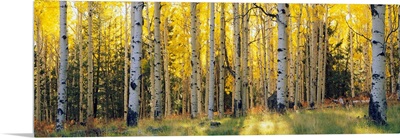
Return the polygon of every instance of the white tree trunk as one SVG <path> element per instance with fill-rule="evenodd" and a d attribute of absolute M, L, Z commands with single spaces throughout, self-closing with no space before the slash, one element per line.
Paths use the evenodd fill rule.
<path fill-rule="evenodd" d="M 215 75 L 214 70 L 215 62 L 214 39 L 214 33 L 215 17 L 214 12 L 215 8 L 214 3 L 210 3 L 210 42 L 210 57 L 209 76 L 209 94 L 208 115 L 208 119 L 212 120 L 213 119 L 214 103 L 215 80 Z"/>
<path fill-rule="evenodd" d="M 317 79 L 316 75 L 317 69 L 316 67 L 317 63 L 317 58 L 316 56 L 318 55 L 317 50 L 317 32 L 318 34 L 317 26 L 317 20 L 318 20 L 316 6 L 314 5 L 312 5 L 313 12 L 312 27 L 312 42 L 310 52 L 310 92 L 310 99 L 309 104 L 312 109 L 315 104 L 316 92 L 317 82 L 316 78 Z"/>
<path fill-rule="evenodd" d="M 242 77 L 242 114 L 245 116 L 248 108 L 248 91 L 249 87 L 248 82 L 249 71 L 248 60 L 248 55 L 249 51 L 248 44 L 248 36 L 249 38 L 248 31 L 248 26 L 249 16 L 247 15 L 242 17 L 243 24 L 242 27 L 243 27 L 242 31 L 243 36 L 242 37 L 243 43 L 242 45 L 243 51 L 242 64 L 242 69 L 243 73 L 241 77 Z M 246 13 L 248 10 L 248 5 L 247 3 L 243 3 L 242 7 L 242 13 Z"/>
<path fill-rule="evenodd" d="M 350 81 L 351 97 L 353 98 L 355 97 L 354 86 L 354 76 L 353 65 L 354 67 L 353 58 L 353 37 L 350 29 L 349 31 L 349 35 L 350 39 L 349 43 L 350 55 L 349 54 L 350 62 Z M 348 11 L 349 20 L 353 20 L 351 15 L 350 8 L 350 4 L 347 5 Z"/>
<path fill-rule="evenodd" d="M 66 83 L 67 75 L 68 54 L 67 23 L 67 2 L 65 1 L 60 1 L 60 53 L 60 64 L 59 77 L 58 98 L 57 97 L 58 104 L 57 114 L 56 125 L 56 131 L 60 131 L 63 130 L 63 125 L 65 121 L 66 115 L 66 110 L 65 110 L 67 103 L 67 87 Z"/>
<path fill-rule="evenodd" d="M 154 68 L 155 88 L 155 104 L 154 119 L 159 120 L 161 120 L 162 113 L 161 110 L 162 105 L 161 98 L 162 91 L 161 82 L 161 50 L 160 43 L 161 45 L 160 36 L 160 2 L 155 2 L 154 5 L 154 42 L 155 46 L 154 49 L 155 53 L 154 54 L 155 58 L 154 63 Z"/>
<path fill-rule="evenodd" d="M 78 27 L 77 32 L 78 30 L 78 36 L 79 54 L 79 87 L 80 91 L 79 102 L 79 122 L 83 122 L 83 113 L 84 115 L 83 106 L 83 98 L 84 88 L 83 83 L 84 85 L 83 62 L 83 49 L 82 44 L 83 46 L 82 39 L 82 15 L 78 10 Z"/>
<path fill-rule="evenodd" d="M 93 15 L 92 2 L 89 2 L 88 4 L 89 14 L 89 18 L 88 20 L 89 24 L 88 31 L 89 35 L 88 50 L 88 84 L 87 103 L 87 121 L 88 125 L 90 125 L 92 124 L 94 115 L 93 116 L 94 111 L 93 102 L 93 51 L 92 32 L 92 17 Z"/>
<path fill-rule="evenodd" d="M 385 5 L 371 5 L 372 23 L 373 28 L 372 31 L 372 55 L 373 59 L 372 66 L 372 87 L 370 96 L 369 113 L 369 117 L 377 124 L 386 124 L 387 119 L 386 115 L 387 105 L 386 99 L 385 76 L 386 76 L 385 71 L 385 43 L 384 39 L 385 33 Z"/>
<path fill-rule="evenodd" d="M 220 53 L 219 60 L 219 76 L 220 74 L 219 79 L 219 117 L 222 118 L 224 114 L 224 103 L 225 85 L 225 71 L 224 66 L 225 50 L 225 5 L 226 4 L 222 3 L 221 4 L 220 25 L 220 50 L 219 48 L 221 55 Z"/>
<path fill-rule="evenodd" d="M 164 74 L 165 84 L 166 98 L 165 102 L 166 106 L 165 111 L 166 109 L 166 115 L 170 115 L 172 111 L 171 106 L 171 96 L 170 83 L 170 79 L 168 67 L 169 63 L 169 54 L 167 49 L 168 45 L 168 25 L 167 27 L 168 22 L 168 18 L 165 18 L 164 25 L 164 60 Z"/>
<path fill-rule="evenodd" d="M 294 105 L 294 109 L 297 110 L 297 102 L 299 101 L 299 97 L 301 86 L 300 84 L 304 82 L 301 81 L 301 75 L 302 77 L 300 62 L 302 57 L 300 53 L 301 53 L 300 42 L 300 31 L 301 25 L 302 9 L 302 5 L 300 5 L 300 12 L 297 19 L 297 40 L 296 38 L 297 46 L 297 54 L 295 63 L 296 65 L 296 77 L 295 88 Z"/>
<path fill-rule="evenodd" d="M 131 126 L 136 126 L 138 125 L 139 113 L 139 98 L 140 90 L 141 70 L 142 48 L 142 23 L 143 25 L 142 11 L 144 6 L 144 2 L 132 2 L 131 5 L 131 33 L 132 37 L 131 44 L 131 55 L 130 76 L 129 99 L 128 111 L 127 120 L 127 125 L 133 127 Z"/>
<path fill-rule="evenodd" d="M 128 51 L 130 50 L 129 45 L 128 27 L 128 8 L 128 4 L 126 4 L 125 7 L 126 14 L 125 17 L 125 40 L 124 63 L 124 120 L 127 121 L 128 105 L 128 101 L 129 83 L 129 55 Z"/>
<path fill-rule="evenodd" d="M 284 113 L 286 109 L 287 101 L 287 71 L 287 39 L 288 37 L 286 27 L 287 29 L 287 17 L 289 14 L 289 9 L 288 11 L 289 4 L 278 4 L 278 16 L 277 20 L 278 24 L 278 60 L 277 58 L 278 63 L 277 72 L 278 76 L 277 81 L 277 111 L 280 113 Z"/>
<path fill-rule="evenodd" d="M 197 105 L 197 90 L 198 86 L 197 79 L 197 68 L 198 64 L 197 63 L 198 55 L 196 51 L 197 47 L 196 46 L 196 24 L 197 20 L 196 15 L 196 7 L 197 3 L 190 3 L 191 24 L 191 40 L 190 38 L 192 54 L 191 61 L 192 70 L 191 75 L 191 86 L 190 84 L 191 92 L 191 118 L 196 118 L 198 113 L 197 112 L 198 108 L 197 107 L 201 105 Z"/>
<path fill-rule="evenodd" d="M 239 24 L 239 17 L 238 12 L 239 8 L 238 3 L 233 3 L 233 7 L 234 19 L 233 23 L 234 29 L 234 37 L 235 55 L 235 86 L 234 109 L 234 113 L 235 117 L 239 117 L 242 106 L 241 93 L 241 86 L 240 60 L 240 51 L 241 53 L 239 39 L 240 39 Z"/>

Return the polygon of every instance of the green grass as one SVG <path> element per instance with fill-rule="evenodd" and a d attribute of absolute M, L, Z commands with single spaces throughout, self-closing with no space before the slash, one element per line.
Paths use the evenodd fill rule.
<path fill-rule="evenodd" d="M 191 119 L 187 117 L 183 117 L 167 118 L 161 121 L 154 121 L 150 119 L 144 119 L 140 120 L 138 127 L 129 128 L 125 126 L 125 121 L 120 120 L 107 123 L 99 123 L 96 127 L 102 130 L 100 136 L 182 136 L 227 135 L 265 135 L 288 134 L 360 134 L 383 133 L 400 133 L 400 105 L 388 106 L 387 119 L 389 126 L 377 126 L 362 117 L 368 113 L 368 106 L 347 109 L 343 108 L 310 110 L 290 111 L 283 115 L 272 113 L 259 113 L 249 114 L 245 117 L 235 118 L 218 118 L 214 120 L 222 124 L 217 127 L 211 127 L 206 117 L 195 119 Z M 86 131 L 86 129 L 80 126 L 75 126 L 69 128 L 64 131 L 50 134 L 50 136 L 98 136 L 94 132 Z"/>

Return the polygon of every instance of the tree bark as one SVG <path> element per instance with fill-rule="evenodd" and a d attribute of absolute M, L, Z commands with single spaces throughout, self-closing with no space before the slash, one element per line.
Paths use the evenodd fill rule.
<path fill-rule="evenodd" d="M 129 101 L 127 119 L 127 124 L 129 127 L 133 127 L 138 126 L 139 112 L 139 103 L 140 85 L 140 81 L 142 76 L 141 71 L 142 48 L 142 25 L 143 21 L 142 12 L 144 6 L 144 2 L 132 2 L 131 5 L 131 34 L 132 38 L 131 43 L 131 53 L 130 76 L 129 99 Z"/>
<path fill-rule="evenodd" d="M 161 107 L 161 94 L 163 93 L 161 85 L 161 50 L 160 43 L 161 45 L 160 36 L 160 2 L 155 2 L 154 5 L 154 35 L 154 45 L 155 43 L 154 52 L 155 50 L 154 57 L 154 67 L 155 89 L 155 104 L 154 119 L 157 120 L 161 120 L 162 114 Z"/>
<path fill-rule="evenodd" d="M 128 8 L 129 6 L 126 2 L 125 4 L 125 12 L 126 10 L 125 19 L 125 35 L 124 58 L 124 105 L 124 120 L 127 121 L 128 105 L 128 101 L 129 83 L 129 53 L 128 53 L 130 49 L 129 46 L 128 26 Z"/>
<path fill-rule="evenodd" d="M 41 82 L 41 64 L 40 64 L 42 52 L 41 52 L 43 48 L 41 40 L 40 32 L 40 28 L 41 24 L 40 25 L 40 20 L 37 16 L 36 23 L 37 23 L 36 26 L 37 27 L 36 34 L 36 57 L 36 77 L 35 75 L 36 83 L 36 93 L 35 98 L 36 96 L 35 103 L 35 117 L 36 121 L 41 121 Z"/>
<path fill-rule="evenodd" d="M 399 68 L 398 76 L 397 85 L 397 100 L 400 101 L 400 66 Z M 398 34 L 397 38 L 398 37 L 397 39 L 398 43 L 397 41 L 398 45 L 398 50 L 399 60 L 400 58 L 400 27 L 398 29 Z M 398 7 L 398 19 L 397 17 L 398 21 L 398 26 L 400 26 L 400 11 L 400 7 Z"/>
<path fill-rule="evenodd" d="M 166 98 L 165 102 L 166 106 L 165 111 L 166 109 L 166 115 L 170 115 L 172 111 L 171 104 L 172 104 L 171 97 L 170 83 L 170 79 L 168 67 L 169 63 L 169 53 L 167 48 L 168 46 L 168 25 L 167 27 L 168 22 L 168 18 L 166 17 L 164 21 L 164 56 L 164 74 L 165 84 Z"/>
<path fill-rule="evenodd" d="M 208 114 L 208 119 L 212 120 L 213 119 L 214 103 L 215 79 L 214 67 L 215 65 L 215 60 L 214 41 L 214 35 L 215 17 L 214 12 L 215 8 L 214 3 L 210 3 L 210 43 L 210 60 L 209 65 L 210 63 L 209 70 L 209 94 Z"/>
<path fill-rule="evenodd" d="M 190 38 L 192 54 L 191 61 L 192 70 L 191 75 L 191 82 L 190 86 L 191 90 L 191 118 L 197 118 L 197 114 L 198 106 L 200 106 L 197 102 L 197 88 L 198 90 L 197 75 L 198 71 L 197 70 L 198 63 L 196 62 L 198 58 L 196 43 L 196 24 L 197 20 L 196 15 L 196 7 L 197 3 L 190 3 L 191 24 L 191 40 Z"/>
<path fill-rule="evenodd" d="M 79 87 L 80 91 L 79 102 L 79 122 L 83 122 L 84 121 L 83 118 L 84 110 L 83 105 L 84 87 L 84 83 L 83 62 L 83 57 L 84 51 L 83 53 L 82 33 L 82 15 L 78 10 L 78 25 L 77 30 L 79 50 Z"/>
<path fill-rule="evenodd" d="M 240 42 L 239 21 L 239 17 L 238 12 L 239 4 L 237 3 L 233 3 L 233 7 L 234 19 L 233 23 L 234 29 L 234 37 L 235 55 L 235 88 L 234 107 L 234 113 L 235 117 L 237 117 L 241 116 L 242 105 L 241 92 L 241 82 L 240 63 L 240 51 L 241 53 L 240 46 Z"/>
<path fill-rule="evenodd" d="M 226 54 L 225 51 L 225 4 L 223 3 L 221 3 L 220 23 L 220 53 L 221 53 L 219 57 L 219 76 L 219 105 L 218 103 L 219 109 L 219 117 L 222 118 L 224 114 L 224 103 L 225 85 L 225 71 L 224 66 L 225 60 L 224 62 L 225 54 Z"/>
<path fill-rule="evenodd" d="M 92 125 L 93 121 L 94 113 L 93 94 L 93 51 L 92 32 L 92 18 L 93 14 L 92 3 L 94 2 L 90 2 L 88 3 L 89 15 L 89 20 L 88 18 L 89 25 L 88 30 L 89 36 L 88 40 L 89 42 L 88 49 L 88 85 L 87 102 L 87 120 L 88 126 Z M 99 57 L 97 58 L 100 58 L 100 54 Z M 100 47 L 99 48 L 100 50 Z"/>
<path fill-rule="evenodd" d="M 375 5 L 371 5 L 372 23 L 373 28 L 372 31 L 372 55 L 373 59 L 372 66 L 372 87 L 370 96 L 369 109 L 369 117 L 377 124 L 382 125 L 386 125 L 387 118 L 386 116 L 387 104 L 386 99 L 385 76 L 386 78 L 385 71 L 385 43 L 384 39 L 385 33 L 385 23 L 384 25 L 385 17 L 385 5 Z"/>
<path fill-rule="evenodd" d="M 66 82 L 67 76 L 68 54 L 67 23 L 67 2 L 65 1 L 60 1 L 60 53 L 60 64 L 59 77 L 58 98 L 57 97 L 58 105 L 57 113 L 56 126 L 56 131 L 58 132 L 64 129 L 63 125 L 65 121 L 66 116 L 66 112 L 65 108 L 67 104 L 67 87 Z"/>
<path fill-rule="evenodd" d="M 278 19 L 277 17 L 278 25 L 278 50 L 277 48 L 278 54 L 278 63 L 277 72 L 278 76 L 277 83 L 277 110 L 279 113 L 283 113 L 286 111 L 287 99 L 287 48 L 288 50 L 287 43 L 288 39 L 287 41 L 288 36 L 287 31 L 287 17 L 289 14 L 289 4 L 278 4 Z"/>

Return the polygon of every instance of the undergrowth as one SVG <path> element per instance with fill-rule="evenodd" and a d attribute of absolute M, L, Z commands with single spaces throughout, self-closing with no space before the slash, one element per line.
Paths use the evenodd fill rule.
<path fill-rule="evenodd" d="M 106 123 L 98 120 L 94 122 L 95 128 L 87 128 L 76 123 L 72 122 L 66 123 L 64 131 L 58 132 L 54 132 L 54 124 L 48 123 L 35 122 L 35 136 L 73 137 L 84 136 L 187 136 L 226 135 L 265 135 L 288 134 L 360 134 L 383 133 L 400 133 L 400 109 L 400 105 L 388 106 L 387 118 L 388 126 L 376 126 L 367 119 L 368 107 L 338 108 L 335 109 L 329 108 L 310 110 L 287 111 L 287 113 L 282 115 L 274 113 L 256 112 L 249 112 L 246 117 L 234 118 L 230 117 L 220 118 L 217 115 L 213 121 L 222 123 L 218 126 L 210 126 L 210 122 L 205 115 L 197 119 L 191 119 L 186 116 L 170 116 L 165 118 L 161 121 L 155 121 L 151 119 L 141 119 L 137 127 L 127 127 L 125 121 L 121 119 L 112 120 Z"/>

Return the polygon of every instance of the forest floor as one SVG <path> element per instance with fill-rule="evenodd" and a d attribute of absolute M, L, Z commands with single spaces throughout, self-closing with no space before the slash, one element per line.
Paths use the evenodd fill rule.
<path fill-rule="evenodd" d="M 400 133 L 400 104 L 389 103 L 387 113 L 388 126 L 376 126 L 364 116 L 368 116 L 368 105 L 346 108 L 341 107 L 310 110 L 302 109 L 297 111 L 289 110 L 286 114 L 282 115 L 275 113 L 265 112 L 254 110 L 249 112 L 246 117 L 234 118 L 230 117 L 220 118 L 217 117 L 213 122 L 220 122 L 220 126 L 210 126 L 210 121 L 208 121 L 206 116 L 195 119 L 191 119 L 186 116 L 172 116 L 164 118 L 162 121 L 155 121 L 151 119 L 141 119 L 139 123 L 138 127 L 130 128 L 126 127 L 126 122 L 121 119 L 112 120 L 107 123 L 103 123 L 99 121 L 95 120 L 95 127 L 89 129 L 78 124 L 74 125 L 65 125 L 65 130 L 60 132 L 53 132 L 54 125 L 46 126 L 45 124 L 35 123 L 35 136 L 65 136 L 69 137 L 90 136 L 189 136 L 226 135 L 263 135 L 296 134 L 365 134 L 388 133 Z"/>

